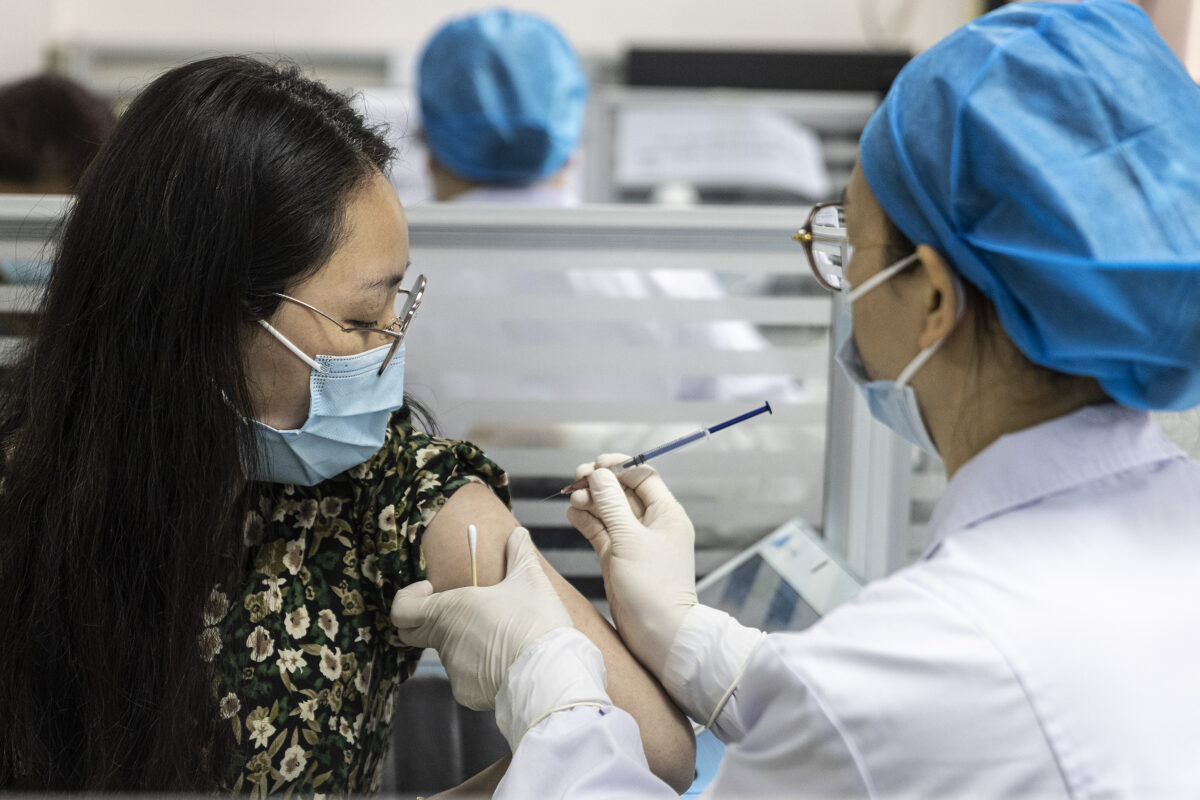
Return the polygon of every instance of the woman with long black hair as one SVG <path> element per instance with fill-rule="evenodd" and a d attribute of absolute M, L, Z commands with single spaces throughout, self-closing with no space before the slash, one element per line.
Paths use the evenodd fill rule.
<path fill-rule="evenodd" d="M 8 595 L 0 620 L 0 788 L 350 793 L 376 789 L 390 733 L 395 689 L 410 673 L 419 652 L 399 645 L 386 615 L 395 590 L 425 577 L 444 589 L 471 581 L 464 535 L 468 521 L 479 528 L 479 582 L 497 582 L 504 574 L 504 544 L 514 527 L 503 472 L 470 444 L 433 438 L 415 429 L 403 397 L 404 333 L 415 318 L 424 280 L 405 280 L 409 242 L 403 210 L 382 174 L 392 151 L 335 93 L 287 68 L 229 56 L 185 65 L 157 79 L 134 101 L 84 177 L 64 228 L 36 331 L 0 396 L 3 485 L 0 494 L 0 585 Z M 585 600 L 546 567 L 576 622 L 604 651 L 612 690 L 640 720 L 652 766 L 678 785 L 691 779 L 691 731 L 662 692 Z"/>

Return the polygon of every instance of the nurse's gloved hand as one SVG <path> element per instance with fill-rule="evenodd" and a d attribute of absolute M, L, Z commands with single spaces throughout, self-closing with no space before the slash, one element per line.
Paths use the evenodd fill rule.
<path fill-rule="evenodd" d="M 572 626 L 571 618 L 541 567 L 527 529 L 518 526 L 509 537 L 506 553 L 506 578 L 490 587 L 466 587 L 432 594 L 432 584 L 425 580 L 397 591 L 391 609 L 391 619 L 403 644 L 436 649 L 447 672 L 456 701 L 474 710 L 495 709 L 496 696 L 511 665 L 528 646 L 553 629 Z"/>
<path fill-rule="evenodd" d="M 576 478 L 588 477 L 588 487 L 571 494 L 568 520 L 589 540 L 599 557 L 608 601 L 615 625 L 629 649 L 653 675 L 661 679 L 666 656 L 688 610 L 697 604 L 694 559 L 694 531 L 691 521 L 654 469 L 643 465 L 624 472 L 618 477 L 605 467 L 629 460 L 627 455 L 605 455 L 593 465 L 582 465 L 576 472 Z"/>

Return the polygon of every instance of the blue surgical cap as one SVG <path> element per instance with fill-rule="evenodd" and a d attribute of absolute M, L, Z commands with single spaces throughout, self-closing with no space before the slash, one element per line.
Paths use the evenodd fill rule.
<path fill-rule="evenodd" d="M 523 186 L 551 176 L 563 166 L 581 136 L 588 84 L 575 52 L 554 26 L 537 15 L 494 9 L 454 20 L 440 29 L 426 46 L 418 66 L 419 94 L 426 142 L 434 156 L 451 171 L 475 182 Z"/>
<path fill-rule="evenodd" d="M 1081 3 L 1020 3 L 1005 7 L 964 26 L 907 64 L 863 132 L 859 159 L 865 179 L 887 215 L 912 242 L 932 245 L 995 304 L 1002 327 L 1022 352 L 1034 362 L 1065 373 L 1095 377 L 1113 400 L 1138 409 L 1184 409 L 1200 404 L 1200 90 L 1139 8 L 1118 0 L 1087 0 Z"/>

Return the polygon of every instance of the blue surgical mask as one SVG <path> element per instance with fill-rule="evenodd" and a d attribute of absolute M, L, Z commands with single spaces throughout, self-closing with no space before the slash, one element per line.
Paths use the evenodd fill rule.
<path fill-rule="evenodd" d="M 860 352 L 852 335 L 852 305 L 854 301 L 892 277 L 917 260 L 915 253 L 888 267 L 845 295 L 842 307 L 845 317 L 840 327 L 840 338 L 834 356 L 848 377 L 860 390 L 873 417 L 901 437 L 935 457 L 939 454 L 921 414 L 915 391 L 909 384 L 913 376 L 936 352 L 945 339 L 940 339 L 917 354 L 895 380 L 871 380 L 866 371 Z M 959 299 L 958 316 L 962 315 L 964 292 L 957 276 L 952 275 Z"/>
<path fill-rule="evenodd" d="M 255 480 L 312 486 L 365 462 L 383 447 L 390 414 L 403 405 L 405 346 L 400 344 L 383 376 L 377 374 L 391 344 L 387 344 L 353 356 L 318 355 L 312 360 L 265 321 L 259 321 L 265 329 L 311 366 L 309 416 L 300 430 L 278 430 L 258 421 L 254 422 L 258 436 L 258 470 Z"/>

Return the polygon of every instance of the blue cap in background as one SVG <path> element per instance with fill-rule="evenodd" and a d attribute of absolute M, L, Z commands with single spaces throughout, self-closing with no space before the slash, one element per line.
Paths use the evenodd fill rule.
<path fill-rule="evenodd" d="M 437 32 L 425 47 L 418 64 L 418 86 L 425 137 L 432 154 L 456 175 L 481 183 L 523 186 L 551 176 L 561 168 L 577 144 L 582 131 L 588 84 L 576 54 L 561 33 L 542 17 L 495 8 L 451 21 Z"/>
<path fill-rule="evenodd" d="M 912 242 L 932 245 L 995 304 L 1003 329 L 1030 360 L 1060 372 L 1095 377 L 1113 399 L 1134 408 L 1183 409 L 1200 404 L 1200 90 L 1139 8 L 1118 0 L 1087 0 L 1081 3 L 1020 3 L 1007 6 L 964 26 L 908 63 L 867 125 L 859 147 L 863 176 L 888 216 Z"/>

